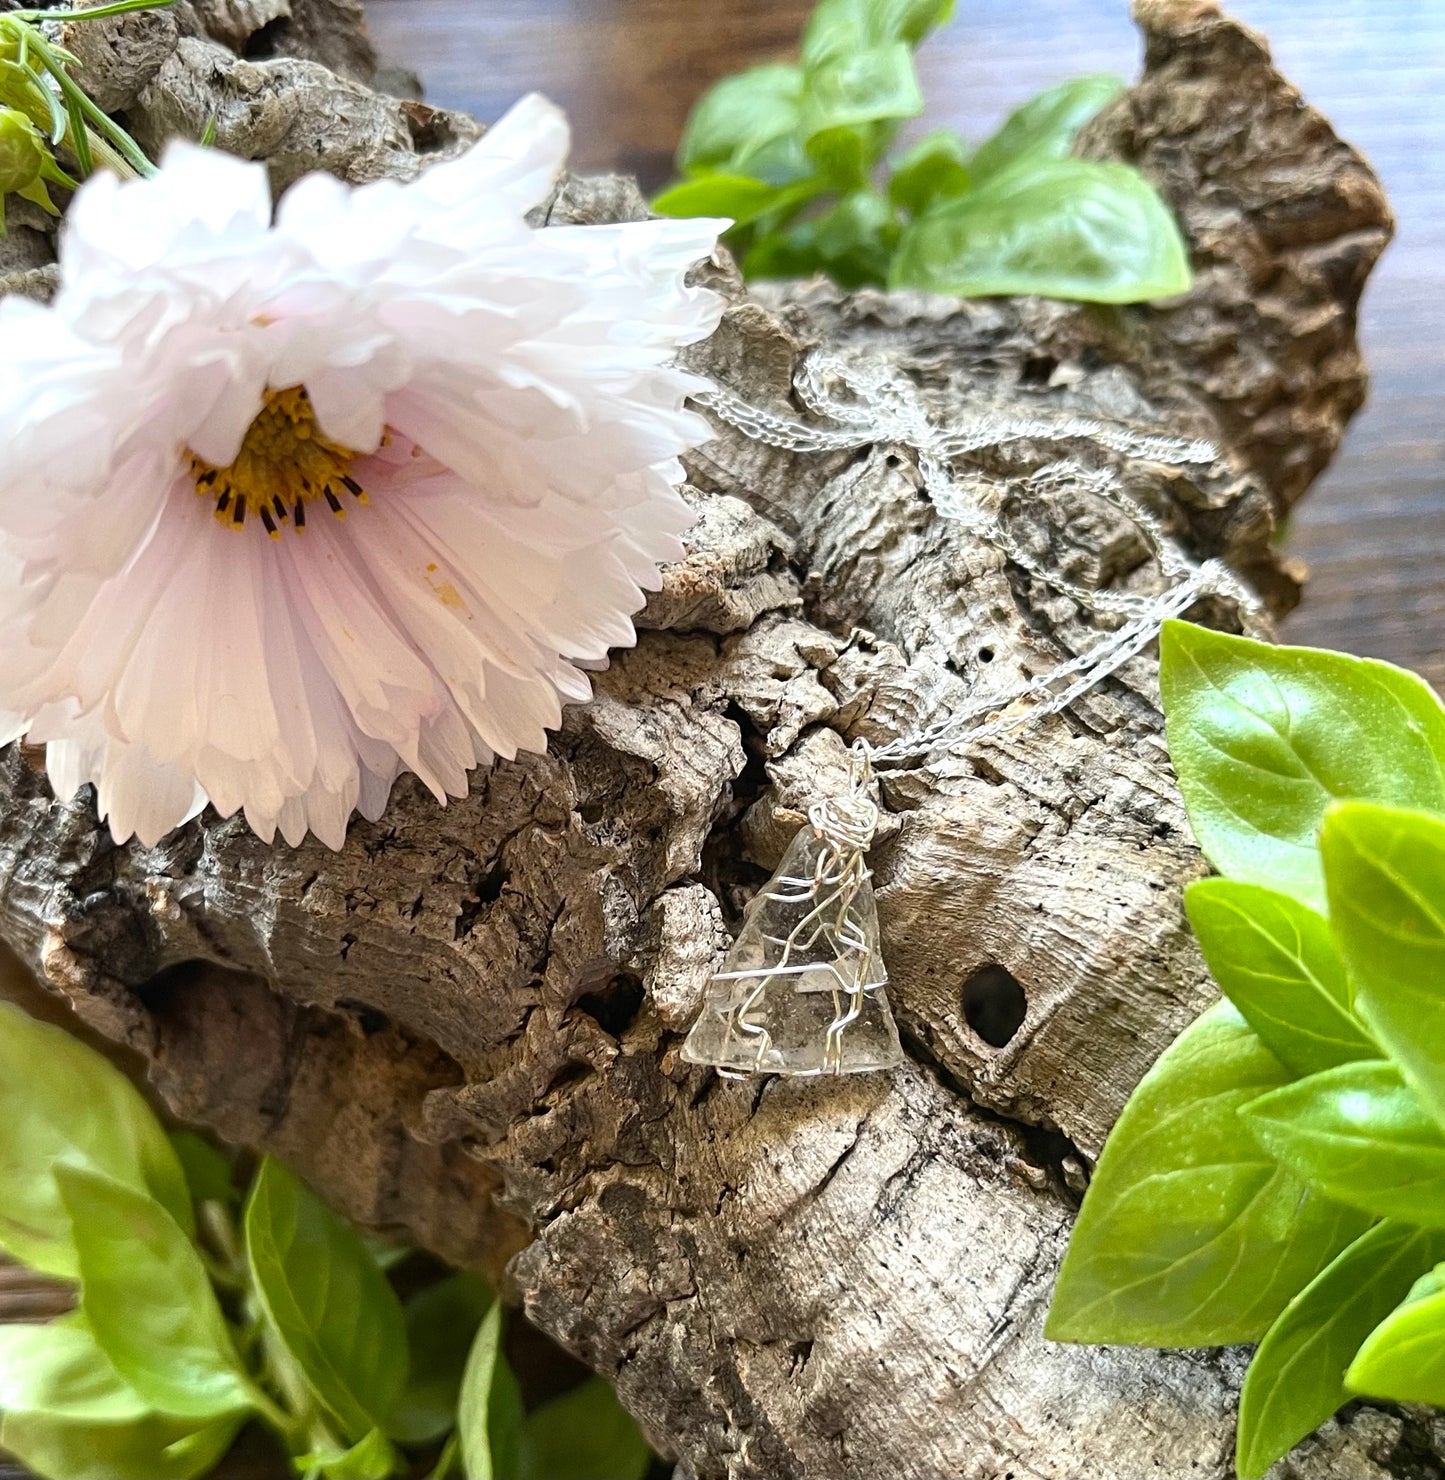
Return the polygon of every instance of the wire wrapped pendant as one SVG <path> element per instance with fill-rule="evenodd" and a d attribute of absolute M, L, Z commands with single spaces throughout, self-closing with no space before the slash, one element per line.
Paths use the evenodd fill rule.
<path fill-rule="evenodd" d="M 852 785 L 847 796 L 825 799 L 809 808 L 809 823 L 791 842 L 774 876 L 747 907 L 742 931 L 708 986 L 703 1007 L 682 1048 L 683 1058 L 729 1074 L 826 1075 L 889 1069 L 903 1058 L 896 1026 L 884 991 L 887 976 L 880 950 L 876 906 L 866 856 L 878 823 L 878 809 L 865 792 L 870 774 L 866 751 L 854 756 Z"/>

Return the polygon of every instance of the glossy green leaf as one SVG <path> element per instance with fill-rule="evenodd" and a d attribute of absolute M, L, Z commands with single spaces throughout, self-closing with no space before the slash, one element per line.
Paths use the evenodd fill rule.
<path fill-rule="evenodd" d="M 686 172 L 717 171 L 773 177 L 748 166 L 766 151 L 777 153 L 776 145 L 799 133 L 801 122 L 803 75 L 800 67 L 769 63 L 721 80 L 702 98 L 689 117 L 678 151 L 678 166 Z M 796 154 L 801 159 L 801 141 L 797 141 Z"/>
<path fill-rule="evenodd" d="M 0 1326 L 0 1443 L 36 1474 L 61 1480 L 182 1480 L 208 1472 L 229 1446 L 242 1415 L 205 1423 L 156 1415 L 122 1379 L 100 1349 L 82 1317 L 74 1313 L 46 1326 Z"/>
<path fill-rule="evenodd" d="M 91 1169 L 158 1198 L 186 1232 L 194 1231 L 193 1215 L 183 1171 L 155 1115 L 125 1076 L 100 1054 L 61 1029 L 35 1020 L 10 1003 L 0 1003 L 0 1208 L 0 1246 L 20 1262 L 45 1273 L 68 1279 L 79 1277 L 70 1221 L 56 1181 L 55 1168 L 62 1163 Z"/>
<path fill-rule="evenodd" d="M 224 1155 L 201 1137 L 189 1131 L 172 1133 L 171 1141 L 182 1167 L 191 1195 L 195 1202 L 211 1201 L 230 1204 L 239 1201 L 239 1194 L 234 1182 L 231 1165 Z"/>
<path fill-rule="evenodd" d="M 375 1429 L 347 1450 L 315 1452 L 297 1458 L 296 1468 L 322 1480 L 386 1480 L 394 1474 L 405 1472 L 406 1464 L 385 1434 Z"/>
<path fill-rule="evenodd" d="M 802 54 L 805 65 L 818 66 L 848 52 L 885 43 L 903 43 L 911 47 L 917 45 L 930 30 L 945 23 L 954 13 L 956 0 L 821 0 L 814 10 L 802 38 Z"/>
<path fill-rule="evenodd" d="M 1105 1147 L 1081 1210 L 1059 1278 L 1045 1332 L 1053 1340 L 1173 1346 L 1218 1345 L 1258 1339 L 1293 1296 L 1369 1222 L 1365 1216 L 1322 1197 L 1260 1150 L 1238 1121 L 1238 1108 L 1291 1078 L 1229 1003 L 1220 1003 L 1187 1029 L 1156 1063 L 1131 1097 Z"/>
<path fill-rule="evenodd" d="M 154 1198 L 94 1172 L 62 1164 L 56 1171 L 63 1201 L 72 1218 L 82 1286 L 82 1311 L 95 1340 L 119 1373 L 153 1409 L 182 1418 L 207 1419 L 251 1407 L 253 1393 L 201 1259 L 186 1233 Z"/>
<path fill-rule="evenodd" d="M 244 1222 L 247 1260 L 267 1323 L 297 1365 L 316 1396 L 353 1444 L 389 1420 L 408 1376 L 405 1322 L 398 1298 L 358 1235 L 282 1164 L 268 1157 L 257 1174 L 246 1208 Z"/>
<path fill-rule="evenodd" d="M 1356 1008 L 1440 1125 L 1445 1128 L 1445 820 L 1399 809 L 1355 803 L 1335 808 L 1326 819 L 1321 841 L 1332 922 L 1356 986 Z"/>
<path fill-rule="evenodd" d="M 458 1273 L 419 1292 L 405 1304 L 405 1319 L 411 1362 L 407 1387 L 388 1425 L 388 1433 L 404 1444 L 427 1444 L 442 1438 L 454 1425 L 462 1379 L 474 1338 L 493 1298 L 487 1283 L 474 1273 Z"/>
<path fill-rule="evenodd" d="M 72 1316 L 47 1325 L 0 1325 L 0 1412 L 49 1414 L 55 1418 L 98 1423 L 126 1423 L 145 1417 L 151 1409 L 121 1377 L 99 1347 L 83 1318 Z"/>
<path fill-rule="evenodd" d="M 1010 115 L 1002 127 L 979 147 L 968 164 L 976 183 L 993 176 L 1024 158 L 1059 159 L 1068 156 L 1079 130 L 1126 87 L 1122 78 L 1097 74 L 1071 79 L 1036 96 Z"/>
<path fill-rule="evenodd" d="M 1344 964 L 1326 919 L 1290 896 L 1237 880 L 1211 878 L 1191 884 L 1185 893 L 1186 910 L 1214 979 L 1269 1049 L 1297 1074 L 1306 1075 L 1356 1060 L 1381 1057 L 1381 1051 L 1351 1011 L 1349 985 Z"/>
<path fill-rule="evenodd" d="M 872 171 L 891 137 L 880 124 L 823 128 L 808 137 L 806 151 L 812 167 L 828 192 L 836 194 L 868 189 Z"/>
<path fill-rule="evenodd" d="M 1329 1197 L 1377 1215 L 1445 1229 L 1445 1136 L 1393 1063 L 1377 1060 L 1339 1066 L 1270 1092 L 1242 1109 L 1242 1118 L 1265 1149 Z"/>
<path fill-rule="evenodd" d="M 636 1423 L 618 1401 L 611 1385 L 594 1376 L 570 1391 L 542 1405 L 526 1419 L 523 1436 L 521 1480 L 643 1480 L 651 1464 L 652 1454 Z"/>
<path fill-rule="evenodd" d="M 659 194 L 653 201 L 653 209 L 662 215 L 678 218 L 714 217 L 729 218 L 735 225 L 744 225 L 767 213 L 792 209 L 811 197 L 818 187 L 811 181 L 791 186 L 772 185 L 746 176 L 723 174 L 704 174 L 682 181 Z"/>
<path fill-rule="evenodd" d="M 847 52 L 833 60 L 828 66 L 808 73 L 803 96 L 801 127 L 805 139 L 826 130 L 857 127 L 882 121 L 912 118 L 923 112 L 924 101 L 915 70 L 911 50 L 906 43 L 894 42 Z"/>
<path fill-rule="evenodd" d="M 1040 295 L 1081 301 L 1131 303 L 1185 293 L 1192 283 L 1187 250 L 1174 218 L 1150 184 L 1132 167 L 1112 162 L 1030 159 L 977 185 L 963 196 L 940 201 L 905 228 L 893 266 L 891 285 L 963 296 Z"/>
<path fill-rule="evenodd" d="M 1348 1399 L 1344 1376 L 1361 1343 L 1401 1300 L 1417 1278 L 1445 1256 L 1445 1233 L 1423 1230 L 1398 1222 L 1381 1222 L 1357 1239 L 1292 1300 L 1260 1343 L 1247 1374 L 1240 1400 L 1236 1461 L 1239 1480 L 1254 1480 L 1335 1412 Z"/>
<path fill-rule="evenodd" d="M 463 1473 L 467 1480 L 509 1480 L 520 1470 L 520 1449 L 523 1419 L 520 1392 L 503 1354 L 504 1312 L 500 1302 L 494 1302 L 478 1331 L 467 1362 L 458 1406 L 458 1427 Z"/>
<path fill-rule="evenodd" d="M 938 198 L 962 195 L 970 186 L 970 174 L 966 164 L 966 149 L 960 137 L 951 130 L 944 129 L 928 134 L 895 162 L 889 185 L 890 198 L 897 207 L 919 215 Z"/>
<path fill-rule="evenodd" d="M 1390 664 L 1304 648 L 1276 646 L 1175 621 L 1166 624 L 1161 643 L 1161 678 L 1170 751 L 1196 838 L 1220 873 L 1290 894 L 1318 911 L 1326 900 L 1317 839 L 1327 808 L 1337 799 L 1354 798 L 1437 811 L 1445 808 L 1445 711 L 1425 681 Z"/>
<path fill-rule="evenodd" d="M 60 1419 L 49 1413 L 13 1412 L 0 1419 L 0 1448 L 17 1457 L 31 1472 L 48 1480 L 192 1480 L 210 1473 L 231 1446 L 244 1419 L 239 1414 L 202 1423 L 152 1414 L 133 1420 L 114 1422 Z"/>
<path fill-rule="evenodd" d="M 1376 1328 L 1364 1342 L 1346 1374 L 1346 1385 L 1352 1394 L 1399 1402 L 1417 1402 L 1445 1406 L 1445 1264 L 1418 1279 L 1403 1303 Z"/>

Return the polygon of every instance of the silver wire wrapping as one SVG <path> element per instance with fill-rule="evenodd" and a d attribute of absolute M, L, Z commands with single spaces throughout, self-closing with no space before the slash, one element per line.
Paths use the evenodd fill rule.
<path fill-rule="evenodd" d="M 878 810 L 868 793 L 872 767 L 866 745 L 852 750 L 848 793 L 816 802 L 808 809 L 810 826 L 799 831 L 770 882 L 749 904 L 742 932 L 709 985 L 702 1011 L 681 1050 L 684 1058 L 731 1075 L 766 1073 L 805 1076 L 889 1069 L 902 1060 L 902 1048 L 884 990 L 887 978 L 880 950 L 876 907 L 866 856 L 877 827 Z"/>
<path fill-rule="evenodd" d="M 958 484 L 951 463 L 969 453 L 1016 443 L 1085 440 L 1108 451 L 1173 466 L 1213 462 L 1219 454 L 1209 442 L 1166 435 L 1076 413 L 989 405 L 952 428 L 934 426 L 914 385 L 871 364 L 816 354 L 804 360 L 795 386 L 804 405 L 828 424 L 814 426 L 749 404 L 723 386 L 697 396 L 699 403 L 753 440 L 786 450 L 825 452 L 892 442 L 913 448 L 925 489 L 939 512 L 993 545 L 1015 564 L 1093 613 L 1122 617 L 1122 624 L 1085 651 L 1015 688 L 983 694 L 932 724 L 875 748 L 860 740 L 853 751 L 849 794 L 816 803 L 773 877 L 749 907 L 742 933 L 709 985 L 701 1014 L 685 1042 L 683 1057 L 726 1073 L 835 1074 L 892 1067 L 902 1057 L 897 1032 L 883 989 L 886 982 L 866 854 L 879 816 L 866 791 L 873 766 L 925 755 L 948 742 L 975 747 L 1067 709 L 1157 638 L 1163 623 L 1211 595 L 1233 600 L 1248 630 L 1263 610 L 1253 594 L 1220 559 L 1195 562 L 1174 543 L 1161 520 L 1129 494 L 1117 472 L 1064 458 L 1033 471 L 1024 486 L 1039 491 L 1066 484 L 1108 503 L 1132 521 L 1148 544 L 1163 583 L 1155 594 L 1086 589 L 1036 561 L 1011 535 L 1000 518 Z M 831 1016 L 818 1009 L 825 992 L 831 996 Z"/>

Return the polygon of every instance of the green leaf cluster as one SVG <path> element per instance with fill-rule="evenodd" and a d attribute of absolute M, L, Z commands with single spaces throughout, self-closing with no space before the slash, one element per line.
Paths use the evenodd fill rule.
<path fill-rule="evenodd" d="M 1186 247 L 1170 211 L 1147 181 L 1129 165 L 1077 159 L 1070 154 L 1078 131 L 1124 87 L 1116 77 L 1088 76 L 1054 87 L 1017 110 L 994 135 L 972 151 L 951 130 L 936 131 L 900 153 L 893 150 L 902 124 L 925 111 L 912 53 L 929 31 L 951 17 L 954 0 L 821 0 L 805 31 L 797 63 L 763 65 L 724 79 L 702 98 L 689 119 L 676 159 L 681 179 L 656 197 L 654 208 L 664 215 L 726 217 L 734 224 L 725 239 L 751 279 L 824 274 L 849 290 L 870 284 L 970 296 L 1025 294 L 1110 303 L 1137 302 L 1187 292 L 1191 277 Z"/>
<path fill-rule="evenodd" d="M 1445 1405 L 1445 707 L 1421 679 L 1385 663 L 1246 640 L 1175 622 L 1163 633 L 1161 674 L 1170 749 L 1195 836 L 1220 876 L 1190 885 L 1185 907 L 1224 1001 L 1184 1032 L 1137 1087 L 1108 1141 L 1083 1204 L 1055 1294 L 1046 1332 L 1055 1340 L 1181 1346 L 1258 1342 L 1241 1397 L 1236 1462 L 1242 1480 L 1259 1476 L 1352 1396 Z"/>
<path fill-rule="evenodd" d="M 13 194 L 30 201 L 52 215 L 58 214 L 46 186 L 53 184 L 74 190 L 77 182 L 58 165 L 52 150 L 63 145 L 73 157 L 83 178 L 91 174 L 98 160 L 124 176 L 153 174 L 154 167 L 134 140 L 90 99 L 70 74 L 79 67 L 78 59 L 39 29 L 42 22 L 53 21 L 73 23 L 168 6 L 173 0 L 116 0 L 84 9 L 14 9 L 0 16 L 0 239 L 5 238 L 5 196 Z"/>
<path fill-rule="evenodd" d="M 367 1242 L 278 1161 L 264 1159 L 243 1196 L 227 1157 L 188 1131 L 170 1137 L 120 1070 L 68 1034 L 0 1003 L 0 1249 L 34 1269 L 77 1285 L 78 1309 L 51 1325 L 0 1327 L 0 1446 L 47 1480 L 186 1480 L 209 1472 L 248 1419 L 269 1424 L 287 1449 L 296 1474 L 312 1480 L 383 1480 L 415 1468 L 402 1449 L 440 1452 L 433 1474 L 504 1480 L 640 1480 L 650 1461 L 647 1445 L 606 1384 L 595 1379 L 527 1415 L 502 1351 L 503 1311 L 479 1277 L 460 1273 L 426 1286 L 403 1304 L 385 1272 L 399 1262 L 395 1251 Z"/>

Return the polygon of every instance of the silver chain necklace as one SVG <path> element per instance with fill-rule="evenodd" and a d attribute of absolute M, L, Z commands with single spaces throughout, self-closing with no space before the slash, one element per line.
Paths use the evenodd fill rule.
<path fill-rule="evenodd" d="M 875 899 L 866 859 L 880 815 L 871 795 L 874 771 L 926 756 L 942 747 L 970 748 L 1021 730 L 1068 709 L 1156 639 L 1164 622 L 1212 595 L 1233 601 L 1247 629 L 1256 626 L 1263 609 L 1253 592 L 1218 558 L 1197 563 L 1180 549 L 1159 519 L 1128 492 L 1116 471 L 1063 458 L 1034 472 L 1023 486 L 1034 493 L 1068 486 L 1115 508 L 1138 528 L 1160 573 L 1161 587 L 1154 595 L 1085 588 L 1037 561 L 956 477 L 953 465 L 967 454 L 1025 443 L 1083 440 L 1114 454 L 1176 467 L 1216 462 L 1215 446 L 1075 413 L 992 406 L 944 428 L 934 423 L 913 383 L 875 367 L 817 353 L 806 358 L 794 382 L 799 398 L 820 423 L 808 423 L 756 407 L 721 385 L 696 398 L 707 411 L 751 439 L 782 450 L 823 453 L 891 443 L 912 449 L 925 491 L 939 513 L 999 550 L 1008 560 L 1092 613 L 1122 617 L 1121 626 L 1075 657 L 1015 688 L 978 697 L 921 729 L 876 747 L 861 739 L 851 749 L 848 790 L 815 802 L 772 878 L 748 905 L 741 933 L 705 991 L 703 1007 L 683 1046 L 683 1058 L 728 1074 L 823 1075 L 889 1069 L 904 1057 L 887 997 Z"/>

